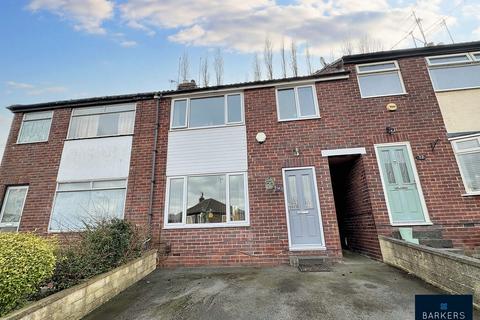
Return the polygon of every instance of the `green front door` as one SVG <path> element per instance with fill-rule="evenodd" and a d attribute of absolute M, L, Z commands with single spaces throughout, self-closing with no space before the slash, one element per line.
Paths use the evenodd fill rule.
<path fill-rule="evenodd" d="M 378 147 L 377 149 L 384 188 L 388 205 L 393 223 L 426 223 L 425 214 L 421 196 L 418 187 L 418 183 L 415 179 L 414 169 L 411 162 L 406 145 L 393 145 Z"/>

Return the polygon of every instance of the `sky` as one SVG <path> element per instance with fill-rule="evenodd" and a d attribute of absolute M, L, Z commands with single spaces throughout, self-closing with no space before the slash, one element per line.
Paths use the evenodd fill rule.
<path fill-rule="evenodd" d="M 12 104 L 23 104 L 88 97 L 173 89 L 178 78 L 179 56 L 189 56 L 189 79 L 198 80 L 200 59 L 208 59 L 210 67 L 210 82 L 214 83 L 213 56 L 220 51 L 224 60 L 224 84 L 253 80 L 253 58 L 256 52 L 261 60 L 266 37 L 271 41 L 274 51 L 274 77 L 281 77 L 279 51 L 282 41 L 288 49 L 292 41 L 297 45 L 300 74 L 307 74 L 306 47 L 310 52 L 312 69 L 321 68 L 320 57 L 329 62 L 339 57 L 349 48 L 358 51 L 361 43 L 368 43 L 370 48 L 386 50 L 422 46 L 424 41 L 413 15 L 413 11 L 420 20 L 427 42 L 440 43 L 452 43 L 443 20 L 455 42 L 462 42 L 480 40 L 480 2 L 475 0 L 269 0 L 1 0 L 0 5 L 0 157 L 3 152 L 11 121 L 12 115 L 5 107 Z"/>

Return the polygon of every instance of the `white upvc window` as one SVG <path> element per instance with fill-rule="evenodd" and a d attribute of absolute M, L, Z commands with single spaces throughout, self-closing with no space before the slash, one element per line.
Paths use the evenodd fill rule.
<path fill-rule="evenodd" d="M 315 87 L 314 85 L 304 85 L 306 86 L 284 87 L 276 87 L 276 100 L 278 120 L 283 121 L 299 120 L 306 119 L 319 118 L 320 116 L 317 97 Z"/>
<path fill-rule="evenodd" d="M 93 224 L 99 220 L 116 218 L 123 219 L 126 195 L 127 179 L 119 179 L 117 180 L 104 180 L 73 182 L 58 182 L 57 188 L 50 220 L 49 229 L 50 232 L 58 232 L 79 231 L 85 229 L 85 224 Z"/>
<path fill-rule="evenodd" d="M 480 135 L 478 136 L 473 136 L 452 140 L 453 147 L 467 194 L 480 194 Z"/>
<path fill-rule="evenodd" d="M 480 88 L 480 52 L 472 52 L 470 53 L 464 53 L 448 55 L 444 55 L 427 57 L 428 70 L 434 90 L 438 92 L 443 91 Z"/>
<path fill-rule="evenodd" d="M 77 108 L 73 109 L 70 124 L 68 138 L 73 139 L 103 137 L 133 134 L 134 130 L 135 114 L 136 104 L 117 104 L 119 105 L 114 105 L 87 107 Z"/>
<path fill-rule="evenodd" d="M 28 186 L 11 186 L 7 187 L 0 213 L 0 228 L 14 228 L 18 229 L 26 198 L 28 190 Z"/>
<path fill-rule="evenodd" d="M 203 97 L 181 98 L 172 100 L 171 115 L 171 129 L 194 128 L 215 127 L 239 124 L 244 123 L 244 117 L 243 94 L 239 93 L 231 93 L 229 94 Z"/>
<path fill-rule="evenodd" d="M 167 184 L 166 200 L 164 223 L 164 228 L 196 228 L 217 227 L 240 226 L 248 226 L 249 222 L 248 192 L 247 177 L 247 173 L 241 172 L 239 173 L 227 173 L 168 177 Z"/>
<path fill-rule="evenodd" d="M 388 61 L 384 62 L 381 62 L 356 65 L 357 74 L 357 78 L 362 98 L 366 98 L 386 96 L 399 95 L 406 94 L 406 92 L 400 70 L 399 66 L 397 61 Z"/>
<path fill-rule="evenodd" d="M 17 142 L 18 144 L 43 142 L 48 141 L 49 134 L 53 115 L 53 111 L 41 111 L 39 112 L 33 112 L 25 113 L 23 117 L 22 123 L 18 137 Z"/>

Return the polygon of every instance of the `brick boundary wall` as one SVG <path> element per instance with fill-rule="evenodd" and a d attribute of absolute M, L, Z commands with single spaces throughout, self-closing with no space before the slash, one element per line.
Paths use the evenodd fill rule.
<path fill-rule="evenodd" d="M 473 294 L 474 306 L 480 310 L 480 260 L 452 253 L 441 251 L 421 245 L 412 244 L 401 240 L 380 236 L 379 239 L 384 262 L 408 272 L 443 290 L 453 294 Z"/>
<path fill-rule="evenodd" d="M 124 290 L 137 282 L 149 274 L 156 269 L 157 250 L 150 250 L 141 257 L 127 263 L 108 272 L 104 273 L 75 286 L 61 291 L 38 301 L 34 302 L 19 310 L 13 312 L 5 316 L 2 320 L 34 320 L 65 319 L 74 320 L 82 318 Z"/>

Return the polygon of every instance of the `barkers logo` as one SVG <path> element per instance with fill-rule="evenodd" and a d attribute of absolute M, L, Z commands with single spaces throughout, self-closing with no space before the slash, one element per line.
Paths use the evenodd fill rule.
<path fill-rule="evenodd" d="M 473 295 L 415 295 L 415 320 L 473 320 Z"/>

